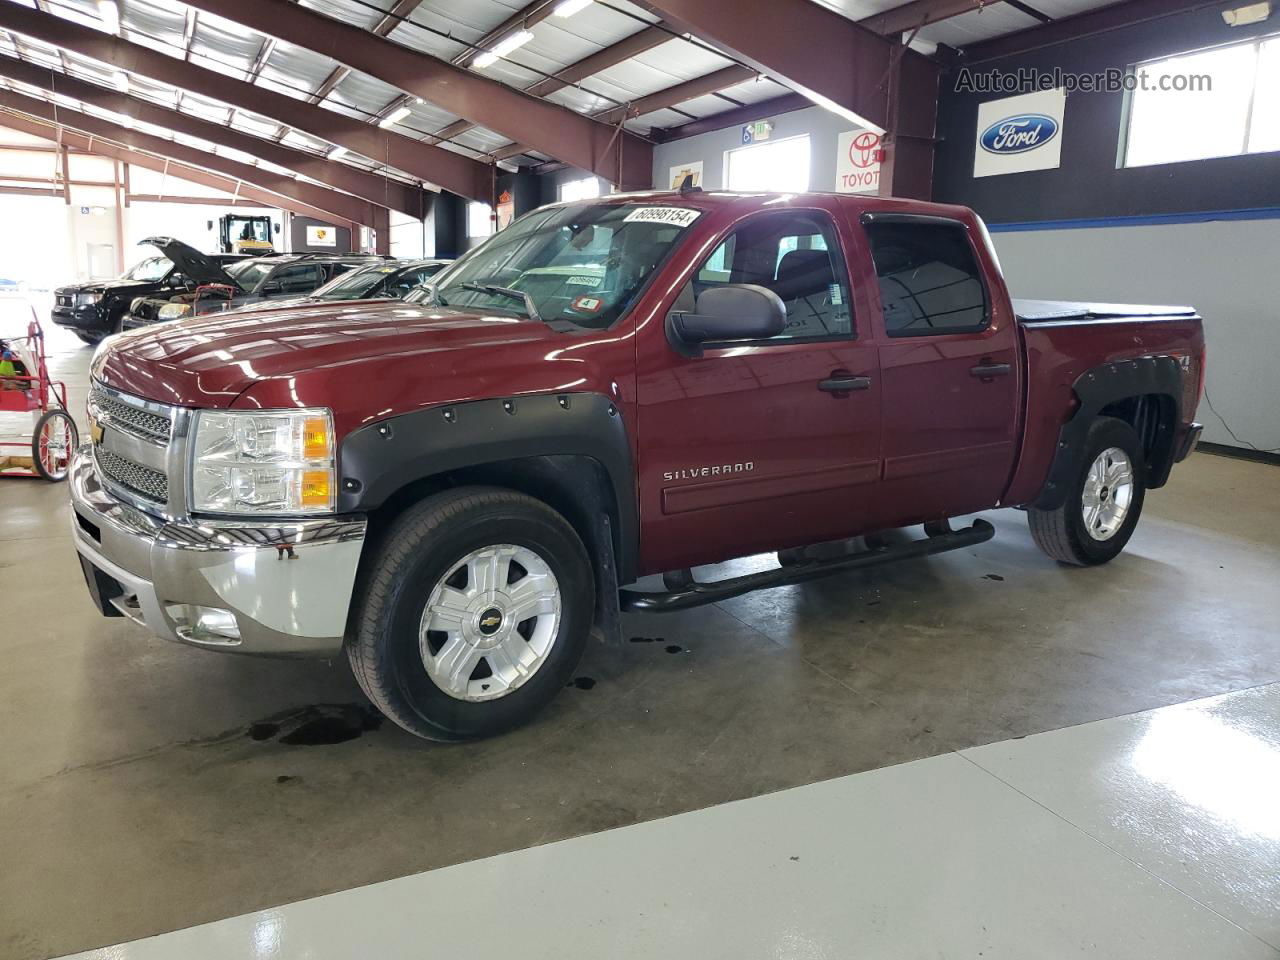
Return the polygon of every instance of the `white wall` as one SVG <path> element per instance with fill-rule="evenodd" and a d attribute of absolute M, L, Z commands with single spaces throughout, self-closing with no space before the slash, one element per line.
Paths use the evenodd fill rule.
<path fill-rule="evenodd" d="M 810 176 L 808 189 L 816 191 L 834 191 L 836 185 L 837 139 L 841 133 L 856 129 L 856 125 L 820 107 L 816 106 L 775 116 L 771 139 L 775 141 L 803 134 L 810 136 Z M 742 146 L 740 125 L 728 128 L 655 146 L 653 182 L 658 189 L 664 189 L 669 185 L 670 167 L 701 160 L 704 165 L 702 187 L 707 190 L 724 188 L 724 153 Z"/>
<path fill-rule="evenodd" d="M 1203 315 L 1207 346 L 1207 390 L 1215 408 L 1241 440 L 1263 449 L 1280 449 L 1280 382 L 1275 369 L 1280 356 L 1280 283 L 1276 255 L 1280 248 L 1280 219 L 1266 219 L 1135 226 L 996 232 L 993 237 L 1011 292 L 1018 297 L 1148 303 L 1189 304 Z M 1205 402 L 1197 415 L 1205 425 L 1205 441 L 1238 445 Z"/>

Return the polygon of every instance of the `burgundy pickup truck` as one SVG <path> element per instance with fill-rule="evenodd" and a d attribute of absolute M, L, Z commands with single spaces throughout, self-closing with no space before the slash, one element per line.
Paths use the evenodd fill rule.
<path fill-rule="evenodd" d="M 1062 563 L 1099 564 L 1118 555 L 1137 524 L 1145 496 L 1194 447 L 1205 363 L 1200 318 L 1189 308 L 1011 301 L 982 221 L 967 208 L 865 197 L 685 192 L 617 196 L 538 209 L 458 260 L 415 302 L 356 302 L 177 321 L 110 338 L 93 357 L 90 405 L 92 443 L 79 450 L 72 469 L 75 540 L 92 597 L 105 616 L 129 616 L 159 635 L 216 651 L 347 658 L 369 699 L 406 730 L 435 740 L 485 736 L 522 721 L 567 683 L 593 629 L 618 637 L 620 611 L 667 611 L 847 570 L 974 544 L 994 533 L 981 518 L 955 530 L 949 519 L 1000 506 L 1025 508 L 1035 542 Z M 697 580 L 692 567 L 776 550 L 777 568 L 725 580 Z M 923 524 L 918 540 L 877 537 L 878 531 Z M 661 573 L 661 587 L 634 583 Z"/>

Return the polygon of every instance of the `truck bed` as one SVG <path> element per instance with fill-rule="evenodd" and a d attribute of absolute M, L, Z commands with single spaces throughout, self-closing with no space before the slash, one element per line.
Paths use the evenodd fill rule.
<path fill-rule="evenodd" d="M 1019 322 L 1025 324 L 1084 322 L 1095 320 L 1112 320 L 1141 319 L 1154 317 L 1189 318 L 1196 316 L 1196 310 L 1187 306 L 1148 305 L 1080 302 L 1049 300 L 1012 299 L 1012 306 Z"/>

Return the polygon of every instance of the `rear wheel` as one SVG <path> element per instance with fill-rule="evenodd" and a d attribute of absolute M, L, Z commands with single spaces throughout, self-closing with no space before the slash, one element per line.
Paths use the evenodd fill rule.
<path fill-rule="evenodd" d="M 1145 497 L 1145 464 L 1140 438 L 1130 425 L 1114 418 L 1100 417 L 1092 424 L 1085 439 L 1085 454 L 1063 505 L 1054 510 L 1027 509 L 1028 520 L 1033 539 L 1047 555 L 1061 562 L 1078 565 L 1097 565 L 1111 560 L 1123 550 L 1139 520 Z"/>
<path fill-rule="evenodd" d="M 61 409 L 51 409 L 42 415 L 35 428 L 32 443 L 32 456 L 35 469 L 44 479 L 55 482 L 64 480 L 68 473 L 71 457 L 78 443 L 78 433 L 75 423 L 67 412 Z"/>
<path fill-rule="evenodd" d="M 98 344 L 107 334 L 96 332 L 75 331 L 77 337 L 85 344 L 93 346 Z"/>
<path fill-rule="evenodd" d="M 382 712 L 407 731 L 432 740 L 463 740 L 493 735 L 526 721 L 566 684 L 582 655 L 594 610 L 594 580 L 586 549 L 570 524 L 548 506 L 523 494 L 492 488 L 465 488 L 431 496 L 397 518 L 368 567 L 347 652 L 353 671 L 365 693 Z"/>

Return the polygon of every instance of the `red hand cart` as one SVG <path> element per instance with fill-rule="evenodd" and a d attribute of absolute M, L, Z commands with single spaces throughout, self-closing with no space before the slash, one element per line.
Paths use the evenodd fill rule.
<path fill-rule="evenodd" d="M 38 476 L 51 481 L 61 481 L 67 476 L 71 457 L 78 443 L 78 432 L 74 421 L 68 412 L 65 383 L 51 380 L 47 366 L 43 332 L 33 310 L 26 337 L 1 340 L 10 360 L 0 377 L 0 412 L 40 412 L 30 444 L 0 441 L 0 476 Z M 19 454 L 9 452 L 13 447 L 25 452 Z"/>

